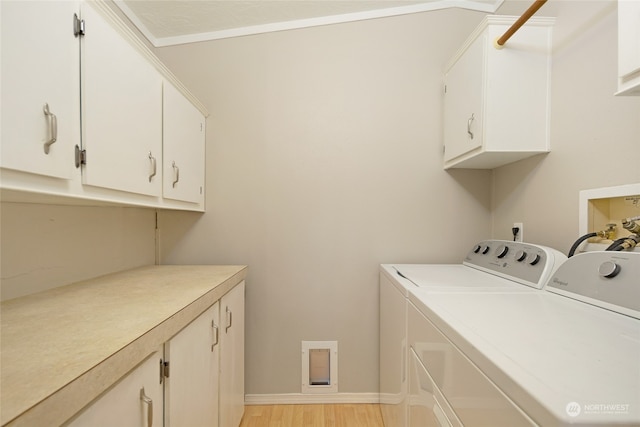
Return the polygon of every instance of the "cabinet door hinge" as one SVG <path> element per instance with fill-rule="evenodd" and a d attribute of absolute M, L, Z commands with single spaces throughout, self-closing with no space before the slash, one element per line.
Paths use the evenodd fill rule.
<path fill-rule="evenodd" d="M 74 14 L 74 23 L 73 21 L 74 35 L 75 37 L 84 36 L 85 34 L 85 21 L 79 18 L 77 14 Z"/>
<path fill-rule="evenodd" d="M 163 365 L 163 374 L 165 378 L 169 378 L 170 374 L 170 362 L 166 361 L 165 361 Z"/>
<path fill-rule="evenodd" d="M 162 359 L 160 359 L 159 362 L 159 368 L 160 366 L 159 375 L 159 380 L 160 384 L 162 384 L 164 380 L 164 378 L 168 378 L 169 376 L 169 362 Z"/>
<path fill-rule="evenodd" d="M 87 158 L 86 151 L 87 150 L 82 150 L 77 144 L 75 147 L 75 164 L 76 168 L 78 168 L 82 165 L 86 165 Z"/>

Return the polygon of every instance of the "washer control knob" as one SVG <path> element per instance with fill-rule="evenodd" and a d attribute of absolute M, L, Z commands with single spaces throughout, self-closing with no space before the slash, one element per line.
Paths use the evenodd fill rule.
<path fill-rule="evenodd" d="M 475 245 L 473 249 L 472 248 L 473 253 L 477 253 L 480 252 L 481 246 L 479 245 Z"/>
<path fill-rule="evenodd" d="M 612 278 L 618 275 L 621 269 L 619 265 L 612 261 L 608 261 L 601 264 L 598 271 L 599 271 L 600 276 L 607 278 Z"/>
<path fill-rule="evenodd" d="M 500 245 L 496 250 L 496 252 L 495 253 L 498 258 L 504 258 L 507 254 L 509 250 L 509 248 L 505 245 Z"/>
<path fill-rule="evenodd" d="M 541 259 L 541 256 L 538 254 L 534 254 L 529 261 L 529 264 L 533 266 L 537 264 L 538 264 Z"/>
<path fill-rule="evenodd" d="M 482 248 L 482 254 L 486 254 L 490 251 L 490 247 L 487 245 Z"/>
<path fill-rule="evenodd" d="M 515 258 L 517 262 L 521 262 L 523 261 L 527 258 L 527 254 L 525 251 L 521 250 L 520 250 L 516 252 L 515 257 Z"/>

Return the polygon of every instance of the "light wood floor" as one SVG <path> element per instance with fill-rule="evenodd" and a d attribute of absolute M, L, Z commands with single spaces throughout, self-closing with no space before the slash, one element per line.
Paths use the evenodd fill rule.
<path fill-rule="evenodd" d="M 310 404 L 308 405 L 246 405 L 244 415 L 240 427 L 383 427 L 381 412 L 378 404 Z"/>

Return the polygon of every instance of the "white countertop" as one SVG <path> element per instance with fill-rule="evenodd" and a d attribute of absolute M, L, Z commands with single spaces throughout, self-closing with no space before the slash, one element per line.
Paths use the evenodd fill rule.
<path fill-rule="evenodd" d="M 179 331 L 246 277 L 247 266 L 150 266 L 116 273 L 31 295 L 3 302 L 1 306 L 0 377 L 1 393 L 0 397 L 1 425 L 59 425 L 85 406 Z"/>

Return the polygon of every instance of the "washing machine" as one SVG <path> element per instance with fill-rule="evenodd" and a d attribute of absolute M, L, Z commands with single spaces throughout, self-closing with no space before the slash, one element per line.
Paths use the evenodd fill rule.
<path fill-rule="evenodd" d="M 408 403 L 409 410 L 408 425 L 415 426 L 640 426 L 640 252 L 586 252 L 568 259 L 549 277 L 542 289 L 532 292 L 442 292 L 416 287 L 409 290 L 408 341 L 413 358 L 410 365 Z"/>
<path fill-rule="evenodd" d="M 417 395 L 409 391 L 409 379 L 421 374 L 423 383 L 427 385 L 427 377 L 419 370 L 420 362 L 414 350 L 410 349 L 408 338 L 409 297 L 412 290 L 418 289 L 432 293 L 537 293 L 554 271 L 567 259 L 565 255 L 551 248 L 527 243 L 496 240 L 486 240 L 474 245 L 459 264 L 384 264 L 380 266 L 380 401 L 385 427 L 406 427 L 411 417 L 414 426 L 446 425 L 445 420 L 453 417 L 453 412 L 448 409 L 443 397 L 434 392 L 425 398 L 430 399 L 431 411 L 424 411 L 425 405 L 419 404 Z M 441 356 L 444 361 L 447 350 L 443 350 Z"/>

